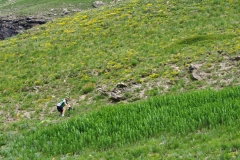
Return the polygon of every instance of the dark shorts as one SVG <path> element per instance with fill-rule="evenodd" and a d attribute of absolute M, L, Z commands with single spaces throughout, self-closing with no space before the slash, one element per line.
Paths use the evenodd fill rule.
<path fill-rule="evenodd" d="M 61 113 L 63 112 L 63 107 L 59 106 L 57 106 L 57 110 Z"/>

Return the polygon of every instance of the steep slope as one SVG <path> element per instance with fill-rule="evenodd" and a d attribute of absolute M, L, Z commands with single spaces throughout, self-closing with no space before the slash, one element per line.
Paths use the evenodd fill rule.
<path fill-rule="evenodd" d="M 0 57 L 1 77 L 1 122 L 12 121 L 21 118 L 38 118 L 43 119 L 45 115 L 55 111 L 55 104 L 66 95 L 71 95 L 74 105 L 79 107 L 79 111 L 93 109 L 103 104 L 112 103 L 111 94 L 118 93 L 121 100 L 133 101 L 167 92 L 181 91 L 209 87 L 218 88 L 239 83 L 238 71 L 239 39 L 239 19 L 238 2 L 232 3 L 227 1 L 217 2 L 185 2 L 181 3 L 164 1 L 133 1 L 126 3 L 121 3 L 113 7 L 106 7 L 96 10 L 84 11 L 68 17 L 57 19 L 47 24 L 28 31 L 16 37 L 0 42 L 1 52 Z M 119 82 L 124 82 L 127 87 L 122 90 L 116 87 Z M 193 73 L 189 73 L 189 64 L 195 64 Z"/>
<path fill-rule="evenodd" d="M 59 100 L 69 94 L 76 112 L 71 117 L 78 116 L 101 108 L 106 105 L 118 103 L 127 103 L 165 94 L 170 94 L 208 88 L 218 89 L 238 85 L 240 81 L 239 74 L 240 36 L 239 21 L 240 23 L 239 11 L 240 1 L 189 1 L 175 2 L 163 0 L 151 1 L 134 0 L 120 3 L 112 6 L 106 6 L 100 9 L 84 11 L 62 18 L 57 19 L 44 25 L 29 30 L 19 35 L 0 42 L 0 110 L 1 133 L 0 139 L 5 141 L 0 143 L 4 147 L 6 139 L 11 142 L 12 135 L 21 135 L 26 131 L 34 131 L 35 126 L 45 124 L 49 126 L 64 119 L 59 118 L 55 106 Z M 9 135 L 8 140 L 4 135 Z"/>
<path fill-rule="evenodd" d="M 171 91 L 194 90 L 198 88 L 212 87 L 217 88 L 239 83 L 238 70 L 238 60 L 235 60 L 239 53 L 239 20 L 237 3 L 224 2 L 216 2 L 182 3 L 163 1 L 150 2 L 146 1 L 135 1 L 127 3 L 123 3 L 113 7 L 106 7 L 101 9 L 82 12 L 72 16 L 61 18 L 40 27 L 35 28 L 16 37 L 0 42 L 1 50 L 1 97 L 2 115 L 2 121 L 11 120 L 18 114 L 23 115 L 27 111 L 35 117 L 54 111 L 56 102 L 65 95 L 71 95 L 76 106 L 83 105 L 80 110 L 86 110 L 94 103 L 105 104 L 112 101 L 109 97 L 118 83 L 125 82 L 128 87 L 125 91 L 117 89 L 121 100 L 133 101 Z M 194 74 L 188 72 L 190 64 L 196 64 Z M 196 73 L 199 79 L 193 77 Z"/>

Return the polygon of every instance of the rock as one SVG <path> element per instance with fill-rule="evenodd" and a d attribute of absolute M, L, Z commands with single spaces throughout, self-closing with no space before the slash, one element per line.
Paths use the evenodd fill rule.
<path fill-rule="evenodd" d="M 121 92 L 111 92 L 110 95 L 110 99 L 114 101 L 115 102 L 117 102 L 123 100 L 123 94 L 122 96 Z"/>
<path fill-rule="evenodd" d="M 117 83 L 115 87 L 110 93 L 109 96 L 110 94 L 110 99 L 114 101 L 115 102 L 117 102 L 125 99 L 122 93 L 127 92 L 128 90 L 128 86 L 124 83 Z"/>
<path fill-rule="evenodd" d="M 45 23 L 50 20 L 47 19 L 38 17 L 18 17 L 18 18 L 11 16 L 7 16 L 9 17 L 1 18 L 0 16 L 0 40 L 4 40 L 4 39 L 18 34 L 19 33 L 23 32 L 24 30 L 29 29 L 37 25 L 40 25 Z"/>
<path fill-rule="evenodd" d="M 98 8 L 104 5 L 104 2 L 100 1 L 97 1 L 93 2 L 92 6 L 93 4 L 93 7 Z"/>
<path fill-rule="evenodd" d="M 195 65 L 191 64 L 190 64 L 189 68 L 189 72 L 193 72 L 192 71 L 197 69 L 197 67 Z"/>
<path fill-rule="evenodd" d="M 238 57 L 235 57 L 231 60 L 235 61 L 239 61 L 240 60 L 240 56 L 236 56 Z"/>
<path fill-rule="evenodd" d="M 116 86 L 116 88 L 123 88 L 127 87 L 127 85 L 123 83 L 118 83 Z"/>
<path fill-rule="evenodd" d="M 109 3 L 112 4 L 122 1 L 123 0 L 113 0 Z"/>
<path fill-rule="evenodd" d="M 115 87 L 111 90 L 113 91 L 107 92 L 105 88 L 107 86 L 99 86 L 98 85 L 97 90 L 101 95 L 108 96 L 111 101 L 114 102 L 118 102 L 125 99 L 125 96 L 124 98 L 123 93 L 127 92 L 129 91 L 128 86 L 124 83 L 117 83 Z"/>
<path fill-rule="evenodd" d="M 117 83 L 119 84 L 116 84 L 115 88 L 111 91 L 114 92 L 119 93 L 124 92 L 128 90 L 127 86 L 128 87 L 126 84 L 122 83 Z"/>
<path fill-rule="evenodd" d="M 98 85 L 97 90 L 100 94 L 105 96 L 109 96 L 109 94 L 104 88 L 104 87 L 99 86 Z"/>
<path fill-rule="evenodd" d="M 81 12 L 81 10 L 79 9 L 72 9 L 72 12 Z"/>
<path fill-rule="evenodd" d="M 190 64 L 189 69 L 189 73 L 191 74 L 191 78 L 194 80 L 202 80 L 201 76 L 199 75 L 197 71 L 201 65 L 200 63 L 200 65 L 196 65 Z"/>
<path fill-rule="evenodd" d="M 64 8 L 63 11 L 63 15 L 65 15 L 71 12 L 67 10 L 69 9 Z"/>
<path fill-rule="evenodd" d="M 194 70 L 191 74 L 192 79 L 195 80 L 200 80 L 198 81 L 202 80 L 202 79 L 199 74 L 198 74 L 196 70 Z"/>

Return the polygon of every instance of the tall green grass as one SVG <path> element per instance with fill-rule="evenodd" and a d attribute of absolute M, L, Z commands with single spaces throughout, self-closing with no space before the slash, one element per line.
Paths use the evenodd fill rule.
<path fill-rule="evenodd" d="M 185 135 L 205 128 L 212 129 L 222 126 L 234 127 L 239 126 L 240 98 L 239 99 L 240 89 L 239 87 L 229 88 L 219 91 L 207 90 L 187 93 L 176 95 L 167 95 L 136 103 L 125 105 L 112 106 L 106 107 L 97 112 L 93 112 L 82 116 L 73 118 L 63 122 L 44 128 L 40 128 L 24 133 L 16 138 L 14 138 L 12 144 L 9 145 L 9 150 L 1 153 L 7 157 L 21 154 L 20 158 L 35 158 L 36 154 L 39 154 L 43 156 L 55 156 L 61 154 L 65 154 L 69 153 L 74 154 L 78 154 L 86 148 L 90 148 L 96 150 L 103 150 L 135 143 L 140 140 L 145 140 L 154 136 L 169 133 L 179 135 Z"/>

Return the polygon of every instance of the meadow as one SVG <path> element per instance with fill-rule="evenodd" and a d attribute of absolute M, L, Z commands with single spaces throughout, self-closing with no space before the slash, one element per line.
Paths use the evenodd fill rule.
<path fill-rule="evenodd" d="M 86 0 L 50 0 L 52 1 L 44 0 L 1 0 L 0 3 L 0 17 L 12 15 L 13 16 L 35 16 L 33 15 L 42 16 L 46 16 L 50 14 L 55 14 L 55 17 L 60 17 L 64 10 L 68 9 L 66 10 L 70 13 L 93 8 L 92 3 L 94 1 Z M 111 2 L 111 0 L 105 0 L 102 2 L 107 3 Z"/>
<path fill-rule="evenodd" d="M 239 144 L 238 114 L 239 110 L 239 62 L 237 58 L 240 52 L 239 37 L 240 29 L 239 2 L 234 0 L 192 1 L 175 2 L 163 0 L 152 1 L 134 0 L 125 1 L 95 9 L 89 9 L 67 16 L 55 19 L 48 23 L 35 27 L 20 34 L 0 42 L 0 115 L 1 129 L 0 138 L 0 158 L 11 159 L 61 159 L 61 157 L 68 159 L 92 159 L 96 158 L 111 159 L 138 159 L 172 159 L 176 158 L 193 159 L 215 158 L 224 159 L 238 158 Z M 130 86 L 138 86 L 123 94 L 125 100 L 118 103 L 112 103 L 108 96 L 100 94 L 97 90 L 100 86 L 109 93 L 120 81 Z M 59 100 L 69 94 L 75 111 L 71 116 L 64 119 L 59 117 L 55 106 Z M 189 72 L 190 64 L 201 64 L 202 80 L 193 80 Z M 26 1 L 18 1 L 17 6 L 32 2 Z M 3 1 L 0 1 L 0 7 L 4 8 Z M 38 12 L 37 7 L 42 8 L 36 5 L 33 11 Z M 49 4 L 41 1 L 44 5 Z M 26 13 L 22 10 L 18 12 Z"/>
<path fill-rule="evenodd" d="M 88 155 L 81 156 L 85 149 L 101 153 L 102 151 L 115 150 L 131 145 L 137 142 L 142 142 L 152 138 L 158 138 L 163 136 L 170 137 L 173 135 L 178 138 L 172 140 L 163 145 L 171 150 L 180 148 L 181 142 L 193 133 L 197 133 L 191 138 L 194 139 L 196 135 L 201 143 L 211 143 L 210 137 L 205 139 L 205 132 L 210 132 L 206 130 L 214 130 L 217 137 L 213 138 L 219 138 L 221 143 L 213 142 L 217 149 L 214 150 L 215 158 L 235 158 L 239 157 L 238 151 L 240 147 L 239 142 L 239 125 L 240 87 L 234 87 L 221 90 L 222 91 L 207 90 L 181 94 L 169 95 L 152 98 L 147 101 L 143 101 L 136 103 L 105 107 L 98 111 L 72 118 L 54 125 L 50 122 L 33 127 L 15 137 L 13 137 L 7 148 L 3 147 L 0 154 L 11 159 L 38 159 L 54 157 L 60 158 L 60 155 L 74 155 L 76 159 L 83 158 L 87 159 Z M 200 145 L 199 149 L 202 153 L 197 156 L 187 155 L 188 150 L 185 152 L 176 154 L 174 157 L 205 159 L 209 153 L 205 155 L 206 149 Z M 230 133 L 230 142 L 224 142 L 225 137 L 218 137 L 220 132 L 215 129 L 222 128 Z M 133 158 L 148 158 L 149 154 L 144 153 L 144 149 L 137 154 Z M 162 147 L 160 147 L 156 145 L 155 158 L 164 158 L 160 151 Z M 126 157 L 131 157 L 131 154 L 126 154 Z"/>

